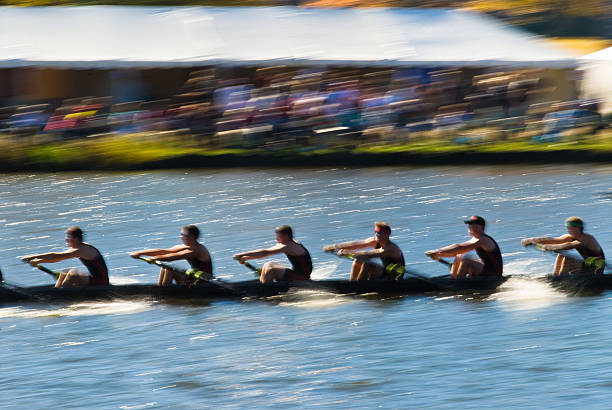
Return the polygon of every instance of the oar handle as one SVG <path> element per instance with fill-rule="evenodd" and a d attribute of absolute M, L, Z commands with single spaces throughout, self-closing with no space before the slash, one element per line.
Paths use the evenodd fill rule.
<path fill-rule="evenodd" d="M 333 254 L 341 258 L 345 258 L 347 259 L 354 260 L 355 258 L 355 254 L 353 253 L 348 253 L 338 254 L 339 249 L 331 249 L 324 252 L 328 253 Z"/>
<path fill-rule="evenodd" d="M 405 273 L 415 274 L 406 270 L 404 266 L 396 264 L 391 264 L 386 266 L 384 270 L 391 274 L 395 275 L 395 279 L 401 279 Z M 355 260 L 357 254 L 351 253 L 347 253 L 337 254 L 338 250 L 332 249 L 324 251 L 327 253 L 333 254 L 341 258 L 347 258 L 345 259 Z M 378 265 L 373 262 L 369 261 L 363 261 L 367 264 Z"/>
<path fill-rule="evenodd" d="M 425 254 L 432 259 L 450 268 L 454 265 L 450 262 L 440 257 L 435 256 L 426 252 Z"/>
<path fill-rule="evenodd" d="M 448 266 L 449 268 L 453 266 L 453 263 L 441 258 L 437 258 L 434 260 L 436 260 L 442 264 Z"/>
<path fill-rule="evenodd" d="M 140 255 L 135 257 L 136 258 L 144 261 L 150 264 L 154 264 L 161 267 L 178 272 L 185 274 L 188 277 L 192 277 L 198 281 L 201 280 L 208 281 L 213 278 L 211 274 L 203 271 L 194 269 L 190 269 L 184 270 L 149 257 Z"/>
<path fill-rule="evenodd" d="M 24 262 L 29 264 L 29 265 L 38 269 L 48 274 L 53 276 L 56 280 L 60 275 L 60 272 L 56 272 L 44 266 L 37 263 L 33 263 L 28 261 L 24 261 Z"/>
<path fill-rule="evenodd" d="M 262 271 L 262 268 L 258 268 L 248 262 L 244 261 L 245 262 L 239 262 L 242 264 L 246 267 L 254 272 L 258 275 L 261 275 Z"/>

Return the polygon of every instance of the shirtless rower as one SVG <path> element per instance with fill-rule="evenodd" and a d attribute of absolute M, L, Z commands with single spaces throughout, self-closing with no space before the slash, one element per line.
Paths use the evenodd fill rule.
<path fill-rule="evenodd" d="M 101 286 L 109 284 L 108 273 L 108 269 L 101 253 L 93 246 L 83 241 L 83 233 L 81 229 L 77 227 L 71 227 L 66 230 L 65 240 L 70 249 L 62 252 L 53 252 L 41 254 L 24 256 L 22 260 L 34 266 L 41 263 L 53 263 L 72 258 L 77 258 L 87 267 L 89 274 L 77 269 L 66 269 L 61 272 L 56 282 L 55 287 L 77 286 Z"/>
<path fill-rule="evenodd" d="M 591 235 L 584 232 L 584 223 L 580 217 L 571 217 L 566 219 L 565 224 L 568 233 L 558 237 L 538 237 L 526 238 L 522 240 L 522 244 L 526 247 L 531 245 L 542 244 L 541 249 L 547 251 L 561 251 L 574 249 L 584 258 L 584 262 L 558 253 L 553 270 L 553 275 L 562 275 L 572 273 L 602 273 L 605 266 L 605 258 L 603 250 L 597 240 Z"/>
<path fill-rule="evenodd" d="M 284 253 L 289 260 L 292 266 L 288 268 L 283 265 L 276 262 L 266 262 L 263 266 L 260 278 L 260 282 L 265 283 L 275 281 L 286 281 L 309 280 L 312 270 L 312 262 L 311 257 L 307 249 L 301 244 L 294 240 L 292 228 L 287 225 L 281 225 L 275 229 L 276 238 L 277 244 L 269 248 L 264 248 L 242 253 L 235 254 L 233 258 L 242 263 L 250 259 L 255 259 L 264 258 L 276 254 Z"/>
<path fill-rule="evenodd" d="M 427 251 L 426 254 L 434 259 L 445 257 L 456 257 L 451 269 L 451 277 L 457 279 L 464 278 L 468 275 L 473 276 L 502 276 L 503 272 L 503 264 L 501 252 L 499 246 L 493 238 L 485 233 L 485 220 L 479 216 L 472 216 L 463 222 L 468 225 L 468 233 L 472 238 L 466 242 L 453 244 L 445 247 L 433 250 Z M 464 254 L 473 250 L 476 252 L 480 259 L 479 261 L 465 256 Z"/>
<path fill-rule="evenodd" d="M 152 259 L 162 262 L 181 260 L 186 260 L 193 269 L 206 273 L 201 279 L 206 281 L 212 279 L 213 275 L 213 270 L 211 257 L 209 252 L 205 246 L 197 241 L 201 233 L 196 225 L 187 225 L 181 228 L 181 235 L 182 244 L 166 249 L 149 249 L 130 253 L 130 256 L 137 258 L 141 256 L 148 256 Z M 185 273 L 162 267 L 160 271 L 158 282 L 158 286 L 166 286 L 172 284 L 173 281 L 180 285 L 190 281 Z"/>
<path fill-rule="evenodd" d="M 338 255 L 345 255 L 350 254 L 354 255 L 350 278 L 351 281 L 373 279 L 397 279 L 402 277 L 405 269 L 405 262 L 401 249 L 394 243 L 390 241 L 391 229 L 387 223 L 383 222 L 375 222 L 375 227 L 374 236 L 363 240 L 329 245 L 322 249 L 327 252 L 332 251 L 337 251 Z M 382 265 L 375 263 L 367 263 L 370 259 L 380 258 Z M 373 250 L 355 251 L 363 248 L 373 248 Z"/>

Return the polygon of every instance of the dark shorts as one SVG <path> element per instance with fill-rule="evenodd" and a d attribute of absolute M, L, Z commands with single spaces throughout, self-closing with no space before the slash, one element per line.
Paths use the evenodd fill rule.
<path fill-rule="evenodd" d="M 184 276 L 183 284 L 190 286 L 195 286 L 208 284 L 213 278 L 213 276 L 211 275 L 202 275 L 202 277 L 198 279 L 197 278 L 189 277 Z"/>
<path fill-rule="evenodd" d="M 306 275 L 300 272 L 296 272 L 291 269 L 285 269 L 285 272 L 282 279 L 284 281 L 295 281 L 310 280 L 310 275 Z"/>
<path fill-rule="evenodd" d="M 90 276 L 89 279 L 89 286 L 104 286 L 109 285 L 109 283 L 108 279 L 102 278 L 95 278 Z"/>
<path fill-rule="evenodd" d="M 502 276 L 502 272 L 499 272 L 491 268 L 485 267 L 483 269 L 477 276 L 496 277 L 500 277 Z"/>

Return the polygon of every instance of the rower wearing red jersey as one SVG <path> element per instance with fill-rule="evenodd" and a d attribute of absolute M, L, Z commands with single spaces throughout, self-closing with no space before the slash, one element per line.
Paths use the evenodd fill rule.
<path fill-rule="evenodd" d="M 562 275 L 572 273 L 602 273 L 605 266 L 605 256 L 601 246 L 593 236 L 584 232 L 584 223 L 580 217 L 571 217 L 566 219 L 565 223 L 568 234 L 557 237 L 538 237 L 526 238 L 522 240 L 523 246 L 527 246 L 541 244 L 541 249 L 547 251 L 561 251 L 575 249 L 585 260 L 581 261 L 558 253 L 553 270 L 553 275 Z"/>
<path fill-rule="evenodd" d="M 131 257 L 138 258 L 141 256 L 148 256 L 152 259 L 162 262 L 181 260 L 186 260 L 194 270 L 204 272 L 204 276 L 198 278 L 205 281 L 212 279 L 213 275 L 213 268 L 210 253 L 204 245 L 198 242 L 200 232 L 196 225 L 187 225 L 182 227 L 180 236 L 183 243 L 167 249 L 149 249 L 130 253 Z M 184 272 L 176 271 L 163 266 L 160 271 L 158 282 L 158 286 L 166 286 L 172 284 L 173 281 L 180 285 L 191 281 Z"/>
<path fill-rule="evenodd" d="M 77 258 L 88 268 L 89 274 L 76 269 L 70 269 L 62 271 L 59 275 L 55 287 L 97 285 L 95 286 L 109 285 L 108 272 L 106 264 L 100 252 L 93 246 L 83 241 L 83 233 L 81 229 L 77 227 L 71 227 L 67 229 L 65 240 L 70 249 L 62 252 L 53 252 L 41 254 L 24 256 L 22 260 L 35 266 L 41 263 L 53 263 L 72 258 Z"/>
<path fill-rule="evenodd" d="M 451 276 L 456 279 L 468 276 L 502 276 L 503 272 L 503 264 L 501 252 L 499 246 L 493 238 L 485 233 L 485 220 L 479 216 L 472 216 L 463 222 L 468 225 L 468 232 L 472 239 L 462 243 L 458 243 L 426 252 L 426 254 L 434 259 L 445 257 L 456 257 L 451 269 Z M 463 255 L 473 250 L 476 252 L 481 260 L 476 260 Z"/>
<path fill-rule="evenodd" d="M 290 269 L 276 262 L 267 262 L 263 265 L 260 280 L 263 283 L 278 281 L 286 281 L 309 280 L 312 270 L 312 262 L 311 257 L 307 249 L 301 244 L 294 240 L 292 228 L 287 225 L 281 225 L 275 229 L 276 238 L 277 244 L 269 248 L 260 249 L 242 253 L 235 254 L 233 258 L 243 263 L 250 259 L 264 258 L 276 254 L 284 253 L 292 264 Z"/>
<path fill-rule="evenodd" d="M 326 246 L 322 249 L 327 252 L 336 250 L 339 256 L 346 255 L 352 255 L 354 258 L 351 270 L 350 280 L 385 279 L 397 279 L 403 276 L 405 269 L 405 263 L 402 251 L 396 244 L 390 241 L 391 229 L 387 223 L 383 222 L 375 222 L 375 227 L 374 236 L 363 240 L 336 244 Z M 370 259 L 380 258 L 382 265 L 375 263 L 367 263 Z M 361 251 L 354 251 L 363 248 L 374 248 L 373 250 Z"/>

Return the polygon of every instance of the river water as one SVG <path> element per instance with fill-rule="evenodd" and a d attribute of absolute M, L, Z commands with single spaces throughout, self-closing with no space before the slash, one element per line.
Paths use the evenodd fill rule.
<path fill-rule="evenodd" d="M 498 292 L 490 295 L 435 295 L 386 298 L 343 296 L 302 291 L 264 300 L 204 301 L 197 305 L 164 304 L 149 300 L 123 300 L 66 305 L 32 304 L 0 306 L 0 406 L 20 408 L 89 408 L 152 409 L 329 407 L 340 408 L 609 408 L 612 396 L 611 291 L 585 298 L 562 294 L 536 278 L 550 272 L 553 256 L 520 246 L 520 237 L 562 234 L 564 218 L 578 214 L 609 253 L 612 240 L 609 212 L 612 199 L 612 167 L 576 166 L 388 168 L 286 170 L 159 171 L 122 174 L 13 174 L 0 177 L 0 263 L 6 281 L 23 286 L 50 283 L 50 277 L 19 262 L 20 255 L 63 249 L 64 228 L 77 224 L 105 255 L 113 284 L 156 282 L 157 269 L 128 257 L 128 251 L 178 244 L 181 225 L 196 223 L 202 231 L 202 240 L 211 250 L 217 276 L 229 281 L 252 279 L 252 274 L 230 258 L 234 253 L 274 244 L 274 226 L 285 223 L 293 225 L 296 237 L 311 250 L 315 267 L 313 278 L 347 278 L 350 262 L 323 253 L 320 248 L 327 243 L 366 238 L 372 234 L 374 220 L 385 220 L 393 227 L 393 239 L 401 246 L 410 268 L 431 276 L 445 274 L 445 267 L 424 257 L 423 251 L 467 239 L 464 217 L 477 213 L 488 220 L 487 230 L 501 245 L 509 279 Z M 53 267 L 79 266 L 77 261 L 63 261 Z"/>

